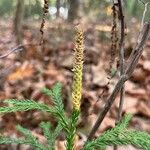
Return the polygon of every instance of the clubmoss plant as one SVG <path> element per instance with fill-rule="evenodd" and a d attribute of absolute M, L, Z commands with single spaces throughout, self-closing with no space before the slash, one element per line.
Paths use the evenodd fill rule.
<path fill-rule="evenodd" d="M 12 143 L 29 145 L 37 150 L 55 150 L 55 142 L 57 137 L 63 129 L 65 133 L 66 143 L 66 150 L 75 150 L 76 134 L 76 129 L 78 118 L 80 114 L 80 103 L 82 92 L 82 81 L 83 59 L 83 33 L 81 29 L 77 26 L 76 30 L 75 51 L 73 69 L 73 79 L 72 94 L 72 98 L 73 108 L 72 113 L 69 118 L 65 113 L 64 106 L 62 100 L 61 90 L 62 86 L 61 83 L 56 83 L 51 90 L 46 88 L 42 89 L 42 93 L 50 97 L 53 101 L 54 105 L 49 107 L 48 105 L 39 103 L 33 100 L 19 100 L 13 99 L 5 100 L 4 103 L 8 105 L 4 107 L 0 107 L 0 114 L 5 114 L 13 112 L 22 111 L 34 110 L 38 110 L 49 113 L 56 118 L 58 122 L 57 126 L 54 131 L 51 128 L 52 125 L 48 122 L 43 122 L 39 125 L 42 130 L 44 135 L 47 140 L 47 142 L 43 144 L 33 135 L 31 131 L 22 127 L 19 125 L 16 127 L 19 132 L 22 133 L 22 138 L 18 138 L 8 137 L 0 135 L 0 144 L 8 144 Z M 112 129 L 105 132 L 98 137 L 92 140 L 87 141 L 83 147 L 83 150 L 92 150 L 98 148 L 105 149 L 107 145 L 125 145 L 130 144 L 138 147 L 145 150 L 150 150 L 150 135 L 144 132 L 132 130 L 127 129 L 127 126 L 132 116 L 130 115 L 126 115 L 122 120 L 117 126 Z"/>
<path fill-rule="evenodd" d="M 73 69 L 73 81 L 72 96 L 72 100 L 74 109 L 79 110 L 80 110 L 80 103 L 82 92 L 82 82 L 83 66 L 83 54 L 84 50 L 83 39 L 83 32 L 81 28 L 82 27 L 76 27 L 75 30 L 76 28 L 75 48 L 74 60 Z"/>
<path fill-rule="evenodd" d="M 67 149 L 70 150 L 74 149 L 75 142 L 76 136 L 76 127 L 78 119 L 80 112 L 81 97 L 82 93 L 82 83 L 83 65 L 83 54 L 84 50 L 83 39 L 83 32 L 81 28 L 79 26 L 75 28 L 76 32 L 75 43 L 74 63 L 73 64 L 73 78 L 72 93 L 72 97 L 73 109 L 71 117 L 70 127 L 69 131 L 70 131 L 66 138 L 67 138 Z"/>

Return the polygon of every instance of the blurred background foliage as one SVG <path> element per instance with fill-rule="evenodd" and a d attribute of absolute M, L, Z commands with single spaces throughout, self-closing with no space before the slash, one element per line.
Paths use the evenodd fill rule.
<path fill-rule="evenodd" d="M 126 0 L 125 2 L 125 6 L 127 10 L 128 14 L 129 15 L 134 17 L 138 19 L 141 19 L 144 9 L 144 5 L 142 2 L 144 2 L 144 3 L 148 3 L 149 2 L 150 2 L 150 1 L 148 0 L 144 0 L 141 2 L 142 1 L 138 0 Z M 150 19 L 150 8 L 149 10 L 150 3 L 149 3 L 148 6 L 147 12 L 146 13 L 145 20 L 148 20 L 146 21 L 150 20 L 149 17 Z"/>
<path fill-rule="evenodd" d="M 110 13 L 111 5 L 112 0 L 104 0 L 106 1 L 100 0 L 94 0 L 96 1 L 90 0 L 75 0 L 79 2 L 80 4 L 80 15 L 85 17 L 86 16 L 87 16 L 94 20 L 93 15 L 93 13 L 96 18 L 96 20 L 99 19 L 103 19 L 107 16 L 108 17 Z M 41 16 L 43 0 L 25 0 L 25 4 L 24 18 L 30 18 L 30 17 L 34 19 L 40 19 Z M 138 0 L 124 0 L 124 4 L 127 11 L 129 17 L 134 17 L 139 20 L 140 18 L 141 20 L 143 9 L 144 11 L 144 5 Z M 17 0 L 0 0 L 0 11 L 1 17 L 6 18 L 13 16 L 14 12 L 15 13 L 17 2 Z M 63 19 L 67 19 L 68 15 L 69 4 L 71 0 L 60 0 L 60 5 L 59 12 L 60 10 L 60 15 Z M 50 3 L 49 9 L 50 15 L 49 15 L 51 19 L 55 19 L 56 18 L 55 16 L 57 11 L 57 7 L 56 5 L 58 0 L 49 0 L 49 5 Z M 147 21 L 150 17 L 150 10 L 149 8 L 146 15 L 146 16 Z M 150 1 L 148 0 L 143 0 L 145 3 Z"/>

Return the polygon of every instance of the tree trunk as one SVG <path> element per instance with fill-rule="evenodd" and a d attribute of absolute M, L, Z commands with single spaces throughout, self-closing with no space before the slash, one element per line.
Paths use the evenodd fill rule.
<path fill-rule="evenodd" d="M 14 20 L 14 32 L 16 36 L 16 40 L 17 44 L 22 44 L 22 24 L 24 12 L 24 0 L 18 0 L 18 2 L 16 8 L 16 12 Z"/>
<path fill-rule="evenodd" d="M 78 18 L 79 12 L 80 1 L 78 0 L 69 0 L 69 5 L 68 16 L 68 20 L 69 22 L 73 22 L 74 20 Z"/>
<path fill-rule="evenodd" d="M 56 0 L 56 6 L 57 10 L 56 14 L 56 18 L 59 18 L 60 16 L 60 7 L 61 5 L 60 0 Z"/>

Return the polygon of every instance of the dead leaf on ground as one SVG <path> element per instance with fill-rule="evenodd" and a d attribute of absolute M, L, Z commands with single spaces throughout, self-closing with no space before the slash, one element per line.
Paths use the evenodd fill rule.
<path fill-rule="evenodd" d="M 135 97 L 132 97 L 128 95 L 126 95 L 125 98 L 123 108 L 123 112 L 135 114 L 138 112 L 137 105 L 139 100 Z M 118 106 L 120 98 L 118 96 L 115 103 L 115 104 L 117 107 L 118 109 Z"/>
<path fill-rule="evenodd" d="M 138 105 L 137 108 L 138 112 L 147 117 L 150 117 L 150 104 L 146 103 L 145 104 L 142 100 Z"/>
<path fill-rule="evenodd" d="M 28 78 L 32 76 L 34 72 L 34 68 L 33 68 L 32 64 L 30 64 L 27 62 L 24 63 L 24 64 L 16 69 L 15 72 L 11 73 L 8 77 L 8 79 L 7 77 L 8 81 L 11 81 L 22 80 L 26 78 Z"/>
<path fill-rule="evenodd" d="M 93 84 L 95 84 L 101 86 L 105 86 L 108 82 L 108 77 L 107 79 L 108 75 L 105 71 L 103 67 L 100 65 L 97 66 L 92 66 L 93 78 Z"/>
<path fill-rule="evenodd" d="M 127 94 L 133 97 L 136 97 L 137 99 L 148 100 L 149 97 L 148 96 L 145 89 L 141 88 L 135 88 L 133 89 L 129 89 L 131 90 L 126 91 Z"/>
<path fill-rule="evenodd" d="M 131 79 L 134 81 L 141 82 L 139 83 L 144 83 L 145 80 L 148 75 L 149 74 L 145 71 L 144 71 L 142 67 L 138 67 L 140 68 L 136 68 L 133 73 Z"/>

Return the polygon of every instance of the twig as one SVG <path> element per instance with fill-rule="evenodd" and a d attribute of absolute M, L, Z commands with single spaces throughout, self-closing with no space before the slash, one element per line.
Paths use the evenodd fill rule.
<path fill-rule="evenodd" d="M 121 26 L 121 31 L 120 29 L 121 35 L 119 44 L 119 48 L 120 62 L 120 75 L 121 77 L 124 73 L 125 64 L 124 55 L 124 48 L 125 32 L 125 25 L 123 12 L 122 5 L 122 1 L 120 0 L 118 0 L 118 14 Z M 120 98 L 117 116 L 116 121 L 116 125 L 119 122 L 122 116 L 123 104 L 124 104 L 125 90 L 125 86 L 124 83 L 120 91 Z M 117 150 L 117 146 L 114 146 L 114 150 Z"/>
<path fill-rule="evenodd" d="M 135 52 L 136 52 L 133 56 L 133 57 L 129 62 L 129 64 L 126 70 L 125 71 L 124 75 L 122 75 L 114 88 L 113 92 L 111 94 L 106 102 L 106 103 L 102 110 L 100 110 L 98 118 L 90 133 L 88 137 L 88 140 L 90 140 L 94 137 L 95 133 L 101 124 L 108 111 L 109 111 L 117 95 L 124 84 L 129 78 L 133 72 L 135 68 L 137 65 L 139 59 L 142 54 L 144 45 L 145 45 L 145 43 L 148 38 L 150 30 L 150 23 L 146 23 L 143 27 L 143 29 L 141 33 L 140 34 L 141 40 L 137 46 Z"/>
<path fill-rule="evenodd" d="M 48 13 L 49 3 L 48 5 L 48 0 L 44 0 L 43 14 L 43 16 L 40 28 L 41 37 L 40 41 L 40 45 L 42 45 L 44 41 L 44 30 L 46 19 L 46 17 Z M 43 46 L 44 46 L 44 45 L 43 44 Z"/>
<path fill-rule="evenodd" d="M 139 59 L 142 54 L 144 46 L 145 43 L 149 36 L 150 21 L 149 23 L 145 23 L 145 25 L 144 25 L 142 30 L 140 34 L 138 39 L 140 39 L 135 48 L 133 51 L 135 52 L 130 54 L 132 55 L 129 57 L 129 58 L 127 66 L 128 66 L 125 71 L 126 75 L 127 73 L 129 77 L 130 77 L 132 73 L 136 66 L 136 63 L 137 65 Z"/>
<path fill-rule="evenodd" d="M 12 53 L 19 51 L 22 51 L 24 47 L 22 46 L 24 45 L 20 45 L 18 46 L 15 48 L 14 48 L 8 52 L 0 56 L 0 59 L 2 59 L 6 57 Z"/>
<path fill-rule="evenodd" d="M 109 74 L 110 74 L 109 76 L 111 77 L 108 77 L 110 81 L 112 77 L 111 73 L 112 75 L 113 63 L 114 63 L 116 58 L 116 54 L 118 43 L 118 36 L 117 25 L 118 27 L 117 22 L 117 10 L 116 5 L 113 0 L 112 13 L 112 15 L 113 19 L 111 33 L 111 56 L 109 64 L 109 68 L 110 72 Z"/>
<path fill-rule="evenodd" d="M 147 11 L 147 8 L 149 3 L 145 3 L 145 2 L 141 0 L 137 0 L 140 2 L 144 5 L 144 9 L 142 17 L 140 30 L 139 35 L 140 35 L 140 34 L 142 31 L 144 24 L 145 15 Z M 133 50 L 132 51 L 128 60 L 131 60 L 129 59 L 133 58 L 134 52 L 135 54 L 134 50 L 136 50 L 136 48 Z M 140 36 L 139 37 L 138 35 L 137 43 L 139 43 L 141 39 L 140 40 Z"/>
<path fill-rule="evenodd" d="M 22 51 L 23 50 L 25 46 L 41 46 L 38 44 L 23 44 L 25 45 L 20 45 L 10 50 L 6 53 L 0 56 L 0 59 L 4 59 L 5 58 L 11 54 L 15 52 Z"/>
<path fill-rule="evenodd" d="M 124 74 L 124 70 L 125 66 L 124 63 L 125 65 L 124 54 L 124 46 L 125 32 L 125 28 L 124 17 L 122 8 L 122 4 L 121 0 L 118 0 L 118 6 L 119 12 L 118 10 L 119 15 L 117 16 L 120 16 L 121 30 L 121 36 L 119 45 L 120 53 L 120 76 Z M 120 101 L 119 105 L 118 112 L 117 122 L 120 121 L 122 113 L 122 111 L 124 100 L 124 96 L 125 92 L 124 85 L 123 85 L 120 92 Z"/>
<path fill-rule="evenodd" d="M 141 27 L 143 27 L 144 23 L 145 16 L 147 11 L 147 8 L 149 3 L 150 2 L 144 4 L 144 6 L 143 17 L 142 15 Z"/>

